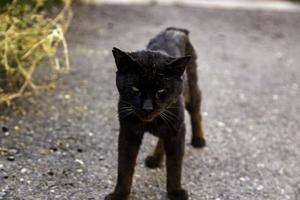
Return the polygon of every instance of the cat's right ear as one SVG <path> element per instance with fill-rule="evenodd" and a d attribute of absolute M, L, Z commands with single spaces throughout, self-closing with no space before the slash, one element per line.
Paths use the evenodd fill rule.
<path fill-rule="evenodd" d="M 119 72 L 128 72 L 134 69 L 136 63 L 132 57 L 127 53 L 115 47 L 112 50 L 113 55 L 115 60 L 116 65 Z"/>

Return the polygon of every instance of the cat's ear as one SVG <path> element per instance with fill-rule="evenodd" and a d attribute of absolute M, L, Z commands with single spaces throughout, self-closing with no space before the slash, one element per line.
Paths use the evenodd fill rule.
<path fill-rule="evenodd" d="M 118 71 L 123 72 L 127 72 L 131 70 L 135 67 L 136 63 L 132 57 L 127 53 L 115 47 L 114 47 L 112 51 L 115 61 Z"/>
<path fill-rule="evenodd" d="M 182 76 L 187 65 L 190 61 L 191 60 L 191 56 L 186 56 L 178 58 L 177 58 L 172 61 L 168 63 L 167 64 L 166 68 L 167 70 L 167 74 L 178 77 Z"/>

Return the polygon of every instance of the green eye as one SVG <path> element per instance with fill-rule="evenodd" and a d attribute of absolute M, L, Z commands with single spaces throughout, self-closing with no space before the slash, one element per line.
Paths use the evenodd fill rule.
<path fill-rule="evenodd" d="M 166 90 L 165 89 L 162 89 L 157 91 L 159 94 L 160 92 L 160 94 L 165 92 Z"/>
<path fill-rule="evenodd" d="M 135 92 L 139 92 L 139 89 L 136 87 L 132 86 L 131 89 Z"/>

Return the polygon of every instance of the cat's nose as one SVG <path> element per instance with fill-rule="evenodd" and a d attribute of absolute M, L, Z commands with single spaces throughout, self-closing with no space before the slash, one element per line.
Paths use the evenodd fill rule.
<path fill-rule="evenodd" d="M 142 107 L 143 111 L 150 112 L 154 110 L 153 107 L 152 100 L 148 99 L 147 98 L 144 102 Z"/>

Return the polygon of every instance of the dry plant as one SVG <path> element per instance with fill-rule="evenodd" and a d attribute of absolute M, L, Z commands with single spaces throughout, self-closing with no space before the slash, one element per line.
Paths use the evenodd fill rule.
<path fill-rule="evenodd" d="M 49 89 L 55 87 L 55 81 L 60 73 L 64 73 L 68 72 L 69 68 L 68 49 L 64 34 L 68 27 L 72 16 L 71 9 L 71 0 L 62 0 L 62 4 L 59 8 L 57 14 L 50 14 L 43 9 L 48 0 L 38 0 L 32 5 L 25 5 L 20 6 L 23 0 L 13 0 L 0 12 L 0 104 L 5 102 L 9 105 L 11 100 L 25 95 L 29 95 L 38 90 L 45 89 Z"/>

